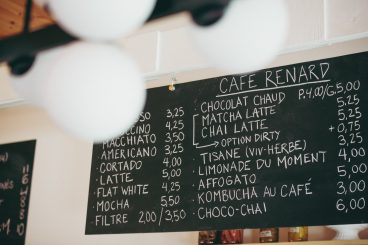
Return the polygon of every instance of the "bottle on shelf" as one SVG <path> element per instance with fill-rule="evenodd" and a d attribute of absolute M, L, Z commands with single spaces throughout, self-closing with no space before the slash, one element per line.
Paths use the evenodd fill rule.
<path fill-rule="evenodd" d="M 216 241 L 217 235 L 217 231 L 215 230 L 209 230 L 205 231 L 199 231 L 198 240 L 198 244 L 201 245 L 207 245 L 214 244 L 218 241 Z"/>
<path fill-rule="evenodd" d="M 239 244 L 243 243 L 243 229 L 234 229 L 232 230 L 225 230 L 219 231 L 219 235 L 220 243 L 223 244 Z"/>
<path fill-rule="evenodd" d="M 306 241 L 308 240 L 308 227 L 306 226 L 301 226 L 299 227 L 290 227 L 288 230 L 288 240 L 289 242 Z"/>
<path fill-rule="evenodd" d="M 278 242 L 279 240 L 279 228 L 262 228 L 261 230 L 260 228 L 259 239 L 260 243 Z"/>

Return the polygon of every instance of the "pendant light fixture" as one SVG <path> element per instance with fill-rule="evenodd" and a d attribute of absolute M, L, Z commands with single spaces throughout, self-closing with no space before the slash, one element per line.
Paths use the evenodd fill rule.
<path fill-rule="evenodd" d="M 203 25 L 194 24 L 191 28 L 191 32 L 193 39 L 193 43 L 197 48 L 198 53 L 203 54 L 213 66 L 232 73 L 243 73 L 257 70 L 262 68 L 269 64 L 276 56 L 281 48 L 286 38 L 288 25 L 287 10 L 284 0 L 232 0 L 221 18 L 210 25 L 203 24 Z"/>
<path fill-rule="evenodd" d="M 184 11 L 189 11 L 193 18 L 191 31 L 195 46 L 214 66 L 232 72 L 247 72 L 262 68 L 274 58 L 281 47 L 287 32 L 287 12 L 284 0 L 145 0 L 138 1 L 116 0 L 35 0 L 42 6 L 47 6 L 59 26 L 48 27 L 33 33 L 28 32 L 32 0 L 27 0 L 24 32 L 17 39 L 0 40 L 0 49 L 4 50 L 0 55 L 0 61 L 7 61 L 12 70 L 14 86 L 21 96 L 34 104 L 45 108 L 56 124 L 66 131 L 86 140 L 101 141 L 115 137 L 123 133 L 133 125 L 144 107 L 146 95 L 143 77 L 134 61 L 126 54 L 122 47 L 116 45 L 113 41 L 127 35 L 148 21 Z"/>

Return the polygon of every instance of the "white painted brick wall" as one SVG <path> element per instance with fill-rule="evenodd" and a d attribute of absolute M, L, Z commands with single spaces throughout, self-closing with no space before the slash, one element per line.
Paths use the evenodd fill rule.
<path fill-rule="evenodd" d="M 361 33 L 368 33 L 368 0 L 326 0 L 326 7 L 325 11 L 326 15 L 326 38 L 334 38 Z"/>

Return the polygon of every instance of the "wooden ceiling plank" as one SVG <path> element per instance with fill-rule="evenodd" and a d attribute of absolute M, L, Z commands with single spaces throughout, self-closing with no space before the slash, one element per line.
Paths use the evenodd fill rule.
<path fill-rule="evenodd" d="M 26 0 L 1 0 L 0 11 L 0 39 L 2 39 L 14 35 L 18 34 L 22 31 L 23 27 L 23 22 Z M 54 22 L 49 15 L 44 9 L 39 6 L 34 4 L 32 9 L 32 13 L 30 27 L 31 31 L 33 31 L 54 23 Z"/>

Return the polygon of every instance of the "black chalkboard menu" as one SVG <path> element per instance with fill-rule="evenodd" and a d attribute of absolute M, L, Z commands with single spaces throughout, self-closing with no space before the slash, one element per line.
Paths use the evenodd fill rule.
<path fill-rule="evenodd" d="M 0 244 L 4 244 L 21 245 L 25 244 L 25 240 L 29 202 L 30 197 L 32 173 L 36 142 L 34 139 L 30 141 L 27 141 L 0 145 Z"/>
<path fill-rule="evenodd" d="M 177 85 L 175 91 L 169 91 L 167 87 L 149 89 L 146 107 L 136 124 L 126 133 L 112 140 L 94 145 L 93 150 L 86 228 L 86 234 L 188 231 L 213 229 L 217 230 L 241 228 L 284 227 L 288 226 L 368 223 L 368 126 L 368 52 L 345 56 L 273 68 L 252 73 L 219 77 Z"/>

